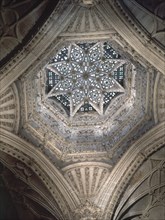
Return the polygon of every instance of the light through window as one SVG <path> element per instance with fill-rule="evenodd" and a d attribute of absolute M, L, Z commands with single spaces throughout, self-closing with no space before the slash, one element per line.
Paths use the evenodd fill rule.
<path fill-rule="evenodd" d="M 118 54 L 116 52 L 111 46 L 109 42 L 100 42 L 98 43 L 83 43 L 71 44 L 62 48 L 51 60 L 46 67 L 47 80 L 46 87 L 47 98 L 52 98 L 59 102 L 64 108 L 70 116 L 74 116 L 78 112 L 88 112 L 95 111 L 99 113 L 99 114 L 103 114 L 113 98 L 120 94 L 124 92 L 123 84 L 124 80 L 125 66 L 126 61 Z"/>

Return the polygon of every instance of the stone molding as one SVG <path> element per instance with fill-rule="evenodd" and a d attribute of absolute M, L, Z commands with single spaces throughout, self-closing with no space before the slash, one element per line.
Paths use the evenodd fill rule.
<path fill-rule="evenodd" d="M 76 12 L 74 4 L 70 4 L 70 5 L 65 12 L 66 13 L 62 13 L 65 7 L 68 3 L 68 1 L 64 2 L 66 3 L 61 2 L 61 4 L 57 6 L 55 10 L 39 31 L 24 49 L 4 67 L 1 70 L 2 74 L 1 81 L 1 85 L 2 85 L 0 89 L 3 90 L 8 86 L 21 75 L 30 68 L 34 68 L 34 65 L 38 65 L 45 56 L 42 52 L 50 47 L 55 45 L 53 42 L 54 40 L 57 41 L 59 35 L 67 24 L 69 24 L 70 20 Z M 165 75 L 164 68 L 164 59 L 162 55 L 158 52 L 154 50 L 152 45 L 144 43 L 145 41 L 143 43 L 136 37 L 137 33 L 127 21 L 127 26 L 122 18 L 119 8 L 117 13 L 113 10 L 114 6 L 114 2 L 107 1 L 95 6 L 101 11 L 104 16 L 106 21 L 109 23 L 110 27 L 114 27 L 117 32 L 127 41 L 129 45 L 131 45 L 134 50 L 144 58 L 151 64 L 161 72 Z M 62 14 L 60 18 L 58 16 L 60 12 Z M 70 14 L 69 19 L 68 18 L 68 14 Z M 28 66 L 30 62 L 31 66 Z M 63 23 L 63 25 L 60 24 Z M 152 51 L 152 53 L 149 52 Z"/>
<path fill-rule="evenodd" d="M 74 220 L 99 220 L 102 213 L 102 212 L 101 208 L 97 207 L 96 205 L 91 202 L 87 200 L 77 208 L 74 212 L 73 217 L 74 215 Z"/>
<path fill-rule="evenodd" d="M 33 68 L 35 63 L 39 63 L 42 59 L 44 51 L 47 51 L 50 47 L 54 46 L 54 41 L 58 41 L 57 37 L 64 27 L 64 26 L 60 24 L 64 24 L 64 22 L 66 26 L 69 22 L 72 16 L 71 15 L 69 20 L 68 18 L 68 14 L 73 13 L 73 4 L 69 5 L 69 7 L 68 4 L 69 0 L 64 2 L 63 0 L 57 6 L 53 12 L 50 16 L 48 20 L 44 23 L 42 27 L 30 42 L 24 47 L 22 51 L 20 51 L 18 55 L 11 60 L 2 68 L 0 72 L 1 74 L 0 81 L 1 79 L 1 85 L 0 89 L 3 90 L 19 77 L 21 75 L 30 68 Z M 60 18 L 59 19 L 59 14 L 61 14 Z M 64 7 L 68 6 L 67 9 Z"/>
<path fill-rule="evenodd" d="M 154 96 L 154 100 L 153 107 L 154 113 L 155 123 L 157 123 L 165 121 L 165 76 L 163 74 L 159 73 L 158 73 L 155 80 Z"/>
<path fill-rule="evenodd" d="M 147 158 L 154 152 L 155 152 L 163 146 L 165 142 L 164 131 L 165 133 L 165 123 L 161 123 L 152 129 L 136 142 L 132 146 L 125 154 L 120 161 L 112 171 L 95 199 L 95 204 L 100 207 L 105 211 L 104 216 L 100 217 L 103 219 L 109 219 L 112 214 L 114 209 L 116 206 L 121 194 L 127 185 L 130 179 L 136 171 Z M 80 204 L 79 199 L 75 196 L 73 191 L 63 178 L 57 169 L 51 165 L 41 153 L 29 144 L 22 140 L 18 137 L 4 130 L 1 130 L 1 150 L 17 158 L 32 168 L 34 172 L 38 175 L 48 188 L 55 199 L 59 204 L 62 210 L 66 209 L 65 210 L 65 215 L 67 215 L 66 207 L 68 207 L 67 210 L 74 210 L 77 205 Z M 75 165 L 71 165 L 67 167 L 71 169 Z M 59 191 L 54 191 L 57 186 Z M 2 141 L 7 145 L 3 146 Z M 67 168 L 64 168 L 63 171 L 67 170 Z M 60 191 L 63 195 L 59 195 Z M 13 145 L 12 147 L 7 144 Z"/>
<path fill-rule="evenodd" d="M 139 1 L 133 0 L 128 1 L 124 1 L 118 0 L 120 7 L 124 9 L 122 10 L 126 12 L 122 14 L 130 14 L 129 18 L 126 18 L 128 20 L 133 24 L 134 28 L 138 30 L 141 37 L 142 35 L 142 31 L 141 33 L 140 29 L 143 29 L 143 33 L 144 31 L 148 37 L 148 39 L 153 47 L 153 49 L 158 51 L 163 54 L 163 49 L 165 45 L 164 35 L 165 31 L 165 23 L 163 19 L 163 14 L 165 6 L 165 3 L 159 1 L 149 4 L 145 1 L 140 3 Z M 136 8 L 136 11 L 133 10 L 133 8 Z M 154 49 L 154 45 L 155 43 L 155 47 Z"/>
<path fill-rule="evenodd" d="M 14 82 L 13 84 L 0 94 L 0 128 L 3 128 L 16 134 L 17 134 L 19 129 L 20 115 L 20 102 L 17 88 Z"/>
<path fill-rule="evenodd" d="M 105 163 L 97 162 L 80 162 L 82 163 L 77 163 L 64 167 L 62 170 L 67 181 L 73 189 L 82 202 L 86 199 L 89 199 L 97 196 L 98 193 L 103 186 L 107 179 L 111 171 L 112 167 L 109 165 Z"/>
<path fill-rule="evenodd" d="M 119 204 L 116 209 L 114 215 L 113 219 L 117 220 L 136 215 L 140 217 L 137 219 L 151 219 L 151 216 L 154 219 L 163 219 L 159 217 L 159 213 L 155 212 L 153 213 L 157 218 L 152 216 L 152 213 L 150 216 L 150 212 L 153 208 L 157 208 L 163 211 L 165 211 L 164 207 L 165 203 L 164 202 L 165 196 L 164 191 L 165 193 L 165 162 L 164 158 L 165 152 L 165 145 L 159 150 L 151 155 L 147 159 L 140 167 L 136 172 L 131 179 L 127 188 L 122 194 Z M 120 216 L 124 215 L 124 217 Z M 138 205 L 138 210 L 137 208 Z"/>
<path fill-rule="evenodd" d="M 128 183 L 131 178 L 136 171 L 149 156 L 153 153 L 159 150 L 165 143 L 165 124 L 164 122 L 159 124 L 153 128 L 149 131 L 131 146 L 116 166 L 112 171 L 110 175 L 99 194 L 96 200 L 95 200 L 97 205 L 103 207 L 104 205 L 104 219 L 110 219 L 112 216 L 115 207 L 116 207 L 121 194 L 124 190 Z M 110 196 L 104 196 L 108 194 Z"/>
<path fill-rule="evenodd" d="M 0 38 L 1 38 L 0 45 L 1 50 L 0 53 L 0 60 L 2 60 L 6 56 L 10 55 L 11 51 L 15 49 L 20 45 L 33 27 L 35 23 L 37 23 L 43 15 L 44 14 L 45 16 L 45 8 L 49 5 L 50 1 L 49 0 L 45 0 L 41 2 L 25 0 L 19 3 L 14 1 L 7 2 L 2 0 L 0 12 L 1 16 L 0 27 L 1 25 Z"/>
<path fill-rule="evenodd" d="M 128 65 L 128 70 L 125 79 L 126 94 L 115 98 L 107 109 L 105 114 L 99 118 L 97 114 L 83 115 L 77 115 L 73 120 L 66 116 L 66 112 L 53 103 L 54 108 L 48 103 L 42 101 L 42 92 L 45 88 L 44 73 L 38 70 L 38 67 L 26 73 L 26 75 L 22 76 L 20 82 L 22 87 L 20 91 L 23 91 L 22 106 L 22 129 L 19 131 L 21 136 L 26 139 L 30 133 L 43 147 L 43 152 L 45 148 L 49 149 L 51 153 L 63 161 L 83 161 L 85 157 L 92 160 L 109 160 L 109 154 L 111 154 L 111 158 L 119 145 L 118 143 L 122 138 L 126 137 L 126 133 L 131 132 L 133 127 L 142 122 L 147 122 L 148 112 L 148 103 L 152 102 L 152 96 L 153 70 L 150 70 L 151 74 L 147 73 L 143 66 L 135 59 L 126 53 L 124 56 L 125 48 L 121 51 L 122 55 L 128 62 L 132 62 L 131 69 Z M 120 53 L 121 46 L 116 43 L 116 36 L 114 36 L 115 40 L 111 40 L 114 45 L 116 50 Z M 53 50 L 56 52 L 62 44 L 69 43 L 69 41 L 68 40 L 61 42 L 60 40 L 58 46 Z M 149 92 L 150 97 L 146 97 L 148 96 L 146 88 L 150 88 L 151 92 Z M 113 153 L 111 153 L 111 148 L 114 148 Z M 116 133 L 121 134 L 116 137 Z M 100 155 L 97 156 L 97 151 Z M 24 130 L 24 136 L 22 134 Z M 109 153 L 106 155 L 106 151 Z"/>
<path fill-rule="evenodd" d="M 53 216 L 58 219 L 63 219 L 63 213 L 54 199 L 51 195 L 49 190 L 40 180 L 39 176 L 35 174 L 33 170 L 22 161 L 2 151 L 1 150 L 0 157 L 0 164 L 3 165 L 3 169 L 1 173 L 0 174 L 5 183 L 5 185 L 7 189 L 10 193 L 14 202 L 15 205 L 19 207 L 20 204 L 22 207 L 26 207 L 29 211 L 29 212 L 34 211 L 34 215 L 38 216 L 42 215 L 42 209 L 46 209 L 45 210 L 48 215 L 49 216 Z M 6 144 L 2 143 L 3 147 L 7 147 L 9 149 Z M 20 211 L 19 209 L 18 212 Z"/>
<path fill-rule="evenodd" d="M 70 215 L 70 210 L 74 210 L 77 205 L 78 203 L 79 205 L 79 200 L 72 190 L 69 185 L 61 174 L 43 155 L 40 151 L 36 149 L 30 144 L 23 140 L 17 136 L 9 132 L 2 129 L 0 131 L 0 139 L 1 141 L 0 146 L 0 150 L 1 150 L 14 157 L 18 159 L 24 163 L 34 171 L 49 190 L 53 197 L 59 205 L 61 209 L 64 214 L 68 219 L 72 219 Z"/>
<path fill-rule="evenodd" d="M 99 8 L 102 12 L 104 14 L 105 20 L 109 22 L 114 28 L 118 34 L 120 34 L 125 41 L 139 54 L 158 70 L 164 74 L 165 74 L 164 69 L 164 63 L 165 61 L 163 55 L 162 57 L 162 52 L 158 52 L 162 50 L 160 48 L 159 51 L 155 51 L 152 45 L 151 47 L 149 43 L 147 45 L 145 38 L 147 39 L 146 34 L 141 30 L 139 31 L 137 27 L 137 30 L 134 29 L 135 24 L 131 25 L 128 20 L 125 19 L 130 17 L 125 13 L 125 11 L 124 10 L 117 1 L 112 1 L 108 0 L 104 2 L 106 3 L 100 5 Z M 144 37 L 142 41 L 142 36 L 136 37 L 138 36 L 137 32 L 138 30 L 141 34 L 142 31 Z M 149 42 L 149 38 L 148 41 Z"/>

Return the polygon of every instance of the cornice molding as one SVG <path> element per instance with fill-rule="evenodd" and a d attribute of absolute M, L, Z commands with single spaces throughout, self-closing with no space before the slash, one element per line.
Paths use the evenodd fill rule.
<path fill-rule="evenodd" d="M 123 14 L 128 14 L 129 16 L 129 20 L 133 25 L 135 29 L 136 26 L 136 28 L 144 30 L 144 31 L 150 40 L 151 41 L 150 43 L 156 46 L 155 49 L 159 54 L 162 50 L 162 54 L 165 46 L 164 38 L 163 36 L 165 32 L 165 23 L 162 16 L 160 11 L 164 12 L 163 11 L 164 3 L 162 2 L 155 2 L 155 6 L 154 7 L 148 4 L 148 10 L 147 8 L 147 4 L 146 6 L 142 6 L 139 2 L 135 0 L 125 1 L 118 0 L 119 4 L 123 11 Z M 136 9 L 136 11 L 133 11 L 134 6 Z M 141 35 L 142 37 L 142 33 L 138 33 Z"/>
<path fill-rule="evenodd" d="M 103 219 L 108 219 L 112 217 L 113 211 L 116 206 L 121 195 L 127 185 L 129 181 L 136 171 L 149 156 L 153 153 L 159 150 L 165 143 L 165 139 L 164 135 L 165 131 L 165 123 L 161 123 L 155 127 L 147 133 L 134 144 L 132 146 L 121 159 L 120 161 L 112 171 L 104 185 L 99 192 L 95 199 L 95 204 L 105 210 L 104 214 Z M 67 206 L 62 208 L 68 207 L 67 210 L 74 210 L 77 206 L 77 204 L 80 204 L 79 200 L 74 194 L 70 187 L 58 170 L 43 156 L 41 152 L 37 150 L 31 145 L 10 132 L 1 129 L 0 134 L 0 140 L 5 144 L 5 146 L 1 143 L 0 149 L 5 152 L 18 159 L 26 164 L 38 175 L 48 188 L 52 195 L 59 204 L 61 203 L 61 198 L 59 198 L 57 194 L 55 196 L 52 192 L 57 187 L 58 189 L 66 200 Z M 75 167 L 75 165 L 70 165 L 62 170 L 64 171 Z M 85 161 L 84 165 L 91 165 L 93 164 Z M 100 163 L 100 165 L 106 166 L 110 168 L 109 165 L 104 165 L 104 163 Z M 84 163 L 78 163 L 79 167 Z M 32 167 L 30 163 L 34 165 Z"/>

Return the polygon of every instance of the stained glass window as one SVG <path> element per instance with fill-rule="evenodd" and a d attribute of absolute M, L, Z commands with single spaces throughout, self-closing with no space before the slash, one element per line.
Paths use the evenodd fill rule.
<path fill-rule="evenodd" d="M 125 62 L 121 57 L 112 47 L 109 42 L 101 42 L 97 43 L 83 43 L 71 44 L 62 48 L 51 60 L 46 67 L 47 80 L 46 87 L 47 98 L 53 98 L 58 102 L 69 112 L 70 116 L 74 116 L 78 112 L 88 112 L 95 111 L 99 113 L 99 114 L 103 114 L 113 98 L 120 94 L 124 92 L 123 83 L 124 79 L 125 67 Z"/>

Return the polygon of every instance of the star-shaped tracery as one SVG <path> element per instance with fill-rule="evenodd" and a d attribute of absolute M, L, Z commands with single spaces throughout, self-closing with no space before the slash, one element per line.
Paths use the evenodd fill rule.
<path fill-rule="evenodd" d="M 69 110 L 70 116 L 74 116 L 77 111 L 96 110 L 99 114 L 103 114 L 104 110 L 109 104 L 112 98 L 118 94 L 124 92 L 123 84 L 124 74 L 124 65 L 126 61 L 121 58 L 110 45 L 109 43 L 105 42 L 100 42 L 98 43 L 87 43 L 71 44 L 62 48 L 59 52 L 49 63 L 46 67 L 47 77 L 47 87 L 46 91 L 47 93 L 46 98 L 54 98 L 60 102 L 65 108 Z"/>

